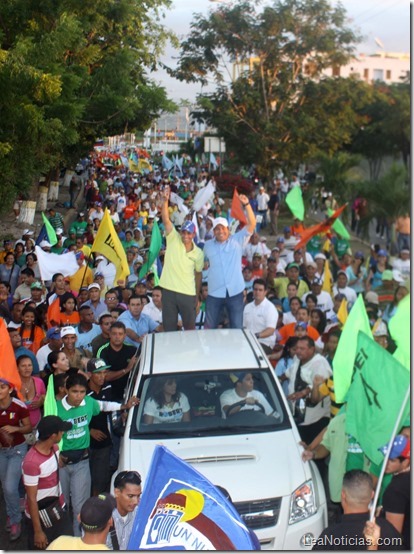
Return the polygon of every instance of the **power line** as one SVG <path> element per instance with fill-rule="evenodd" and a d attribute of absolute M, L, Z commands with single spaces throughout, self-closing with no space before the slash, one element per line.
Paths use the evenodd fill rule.
<path fill-rule="evenodd" d="M 397 0 L 397 1 L 374 14 L 362 19 L 362 21 L 359 21 L 359 24 L 364 23 L 373 19 L 379 15 L 392 8 L 398 4 L 400 4 L 400 0 Z"/>

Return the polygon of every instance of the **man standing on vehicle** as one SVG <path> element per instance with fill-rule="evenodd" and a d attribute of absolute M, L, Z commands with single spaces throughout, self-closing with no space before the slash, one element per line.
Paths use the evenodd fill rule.
<path fill-rule="evenodd" d="M 164 266 L 160 280 L 160 285 L 163 289 L 163 310 L 162 314 L 164 331 L 176 331 L 179 313 L 185 330 L 195 330 L 197 296 L 200 292 L 204 259 L 202 250 L 195 245 L 194 240 L 196 229 L 194 223 L 186 220 L 181 226 L 180 233 L 177 232 L 169 217 L 168 204 L 170 196 L 170 189 L 167 185 L 162 192 L 163 201 L 161 213 L 166 235 L 167 246 L 165 254 Z"/>
<path fill-rule="evenodd" d="M 208 281 L 208 296 L 206 302 L 206 316 L 205 329 L 216 329 L 220 321 L 221 310 L 226 307 L 229 317 L 229 327 L 239 329 L 243 327 L 244 290 L 245 285 L 241 269 L 241 263 L 243 248 L 249 238 L 255 230 L 256 219 L 248 198 L 242 193 L 239 197 L 242 206 L 246 209 L 247 225 L 242 229 L 231 236 L 227 221 L 223 216 L 215 219 L 213 225 L 214 239 L 207 241 L 204 247 L 204 255 L 209 260 Z"/>

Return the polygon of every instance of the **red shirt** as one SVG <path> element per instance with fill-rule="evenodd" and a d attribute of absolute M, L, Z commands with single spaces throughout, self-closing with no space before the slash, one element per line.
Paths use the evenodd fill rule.
<path fill-rule="evenodd" d="M 12 397 L 10 405 L 6 408 L 0 408 L 0 429 L 6 425 L 19 426 L 21 421 L 25 418 L 29 418 L 29 411 L 24 402 Z M 5 439 L 4 434 L 0 432 L 0 442 L 2 447 L 15 446 L 21 444 L 25 441 L 24 435 L 19 432 L 12 433 L 11 436 L 13 440 L 10 445 Z"/>

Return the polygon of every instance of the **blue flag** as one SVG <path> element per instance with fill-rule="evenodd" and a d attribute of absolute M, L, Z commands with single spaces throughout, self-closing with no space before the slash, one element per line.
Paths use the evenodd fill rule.
<path fill-rule="evenodd" d="M 127 550 L 256 550 L 255 546 L 249 531 L 233 506 L 216 487 L 195 469 L 162 446 L 156 445 L 146 482 L 134 523 Z"/>
<path fill-rule="evenodd" d="M 42 226 L 39 233 L 35 243 L 38 247 L 43 240 L 47 240 L 48 242 L 49 238 L 46 230 L 46 226 L 44 225 L 42 225 Z"/>

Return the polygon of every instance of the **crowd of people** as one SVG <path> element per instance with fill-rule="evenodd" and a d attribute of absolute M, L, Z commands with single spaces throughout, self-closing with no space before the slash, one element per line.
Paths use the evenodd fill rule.
<path fill-rule="evenodd" d="M 392 256 L 378 244 L 372 244 L 369 254 L 352 250 L 349 241 L 330 228 L 326 235 L 313 237 L 305 246 L 295 249 L 305 229 L 298 218 L 278 230 L 279 215 L 288 191 L 302 183 L 297 179 L 276 179 L 267 190 L 261 185 L 249 195 L 239 194 L 237 201 L 247 223 L 238 227 L 217 191 L 193 214 L 192 204 L 209 180 L 206 174 L 173 177 L 159 170 L 143 176 L 119 167 L 108 169 L 94 158 L 85 162 L 82 180 L 75 175 L 70 184 L 70 207 L 81 206 L 72 222 L 51 207 L 47 213 L 58 240 L 54 245 L 45 237 L 37 245 L 46 253 L 75 252 L 78 268 L 72 275 L 54 274 L 50 281 L 42 279 L 32 230 L 26 229 L 17 241 L 5 240 L 0 255 L 0 315 L 6 323 L 22 386 L 18 392 L 7 379 L 0 378 L 0 476 L 5 500 L 10 541 L 16 541 L 21 533 L 23 506 L 30 549 L 91 549 L 104 544 L 113 549 L 125 549 L 141 492 L 141 477 L 134 471 L 118 473 L 115 482 L 115 499 L 108 495 L 111 476 L 117 467 L 120 437 L 117 427 L 125 412 L 140 401 L 135 396 L 123 401 L 129 374 L 134 367 L 146 333 L 223 328 L 245 328 L 253 332 L 271 362 L 294 415 L 304 447 L 304 460 L 315 459 L 323 473 L 328 455 L 330 499 L 345 509 L 354 497 L 352 479 L 344 479 L 345 470 L 367 468 L 361 451 L 361 465 L 351 467 L 345 461 L 349 453 L 358 451 L 358 445 L 344 434 L 345 406 L 336 403 L 332 363 L 344 323 L 343 313 L 349 313 L 360 294 L 363 298 L 375 341 L 392 353 L 396 347 L 387 328 L 401 301 L 410 291 L 410 235 L 406 220 L 395 222 L 399 234 L 396 254 Z M 388 462 L 387 473 L 395 475 L 383 496 L 384 516 L 409 545 L 409 488 L 404 489 L 410 458 L 409 426 L 400 431 L 405 448 Z M 116 279 L 116 266 L 102 254 L 90 250 L 107 208 L 124 250 L 130 273 L 125 279 Z M 164 239 L 156 263 L 142 277 L 142 269 L 148 255 L 154 226 L 159 228 Z M 45 392 L 52 377 L 58 415 L 44 415 Z M 252 394 L 253 382 L 238 381 L 223 409 L 234 406 L 238 388 L 244 398 Z M 331 193 L 312 200 L 312 207 L 336 208 Z M 361 505 L 367 506 L 373 485 L 359 474 L 353 477 L 366 486 Z M 174 383 L 163 383 L 159 397 L 174 399 Z M 154 421 L 155 413 L 149 404 L 145 410 L 146 421 Z M 342 445 L 336 443 L 335 427 L 341 429 Z M 273 234 L 275 245 L 266 244 Z"/>

